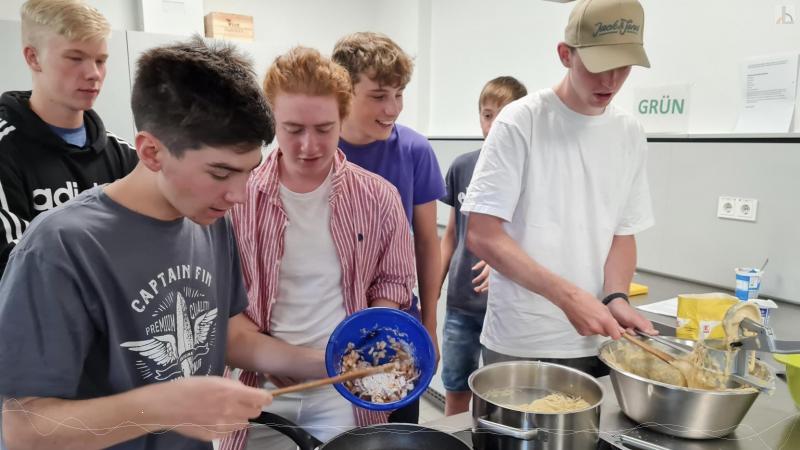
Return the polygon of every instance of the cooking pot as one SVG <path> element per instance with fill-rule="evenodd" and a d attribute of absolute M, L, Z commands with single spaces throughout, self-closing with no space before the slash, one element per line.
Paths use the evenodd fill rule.
<path fill-rule="evenodd" d="M 472 407 L 474 442 L 477 448 L 497 450 L 593 450 L 597 448 L 601 405 L 604 394 L 599 383 L 591 376 L 579 370 L 556 364 L 532 361 L 511 361 L 487 365 L 474 372 L 469 378 L 468 383 L 473 395 Z M 554 392 L 580 397 L 589 403 L 589 407 L 579 411 L 567 413 L 533 413 L 512 409 L 512 405 L 528 404 L 537 399 Z"/>
<path fill-rule="evenodd" d="M 396 423 L 375 425 L 355 428 L 340 434 L 324 444 L 307 432 L 290 421 L 280 416 L 263 411 L 259 417 L 249 421 L 269 426 L 287 436 L 299 446 L 300 450 L 425 450 L 429 449 L 440 450 L 470 450 L 470 446 L 464 443 L 454 436 L 444 432 L 417 425 Z"/>

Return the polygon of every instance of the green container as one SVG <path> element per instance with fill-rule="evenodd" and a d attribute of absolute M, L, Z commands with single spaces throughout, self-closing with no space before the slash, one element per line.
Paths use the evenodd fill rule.
<path fill-rule="evenodd" d="M 800 354 L 773 354 L 774 359 L 786 365 L 786 375 L 788 387 L 796 407 L 800 410 Z"/>

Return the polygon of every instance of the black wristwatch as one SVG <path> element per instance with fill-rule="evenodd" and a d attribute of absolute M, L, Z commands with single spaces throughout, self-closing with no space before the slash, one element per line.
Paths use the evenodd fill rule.
<path fill-rule="evenodd" d="M 627 294 L 622 292 L 614 292 L 616 293 L 612 293 L 605 297 L 602 301 L 603 305 L 604 305 L 608 306 L 610 302 L 618 298 L 624 299 L 628 304 L 629 302 L 630 304 L 629 299 Z"/>

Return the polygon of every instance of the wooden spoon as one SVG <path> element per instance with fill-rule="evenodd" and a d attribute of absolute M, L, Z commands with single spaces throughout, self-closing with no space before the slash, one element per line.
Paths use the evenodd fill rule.
<path fill-rule="evenodd" d="M 396 369 L 397 364 L 393 362 L 377 366 L 361 369 L 352 370 L 337 376 L 307 382 L 270 391 L 271 395 L 274 397 L 289 393 L 301 391 L 321 386 L 343 382 L 376 374 L 378 373 L 389 372 Z"/>
<path fill-rule="evenodd" d="M 657 349 L 646 343 L 626 333 L 622 333 L 623 338 L 627 339 L 628 341 L 669 364 L 678 370 L 681 375 L 681 387 L 687 387 L 688 385 L 687 381 L 690 377 L 692 372 L 692 366 L 685 361 L 677 359 L 672 355 Z"/>

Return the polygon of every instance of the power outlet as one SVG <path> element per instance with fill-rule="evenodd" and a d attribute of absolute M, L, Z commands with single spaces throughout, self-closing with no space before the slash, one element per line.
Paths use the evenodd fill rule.
<path fill-rule="evenodd" d="M 719 218 L 736 219 L 736 197 L 720 196 L 718 201 L 717 216 Z"/>
<path fill-rule="evenodd" d="M 720 196 L 718 200 L 717 211 L 717 218 L 756 222 L 757 213 L 758 199 L 752 199 L 728 196 Z"/>
<path fill-rule="evenodd" d="M 757 213 L 757 207 L 758 203 L 757 199 L 736 198 L 736 218 L 740 220 L 752 221 L 756 221 Z"/>

